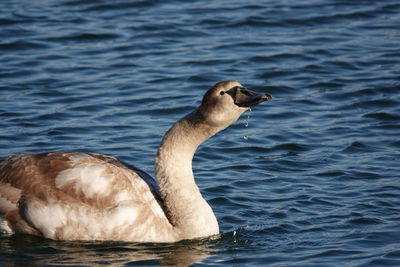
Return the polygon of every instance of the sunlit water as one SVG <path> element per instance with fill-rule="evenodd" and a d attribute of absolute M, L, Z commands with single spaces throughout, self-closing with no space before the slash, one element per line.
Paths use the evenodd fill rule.
<path fill-rule="evenodd" d="M 100 243 L 96 242 L 59 242 L 26 236 L 0 237 L 0 264 L 6 266 L 59 265 L 156 266 L 160 265 L 237 266 L 400 266 L 400 2 L 396 0 L 380 1 L 100 1 L 57 0 L 39 1 L 2 0 L 0 7 L 0 157 L 21 152 L 60 151 L 92 151 L 113 155 L 151 173 L 155 151 L 162 136 L 171 124 L 198 105 L 205 90 L 220 80 L 235 79 L 254 90 L 270 93 L 274 99 L 253 109 L 250 120 L 247 113 L 234 125 L 201 146 L 194 159 L 194 168 L 198 184 L 217 215 L 222 234 L 219 238 L 167 244 Z"/>

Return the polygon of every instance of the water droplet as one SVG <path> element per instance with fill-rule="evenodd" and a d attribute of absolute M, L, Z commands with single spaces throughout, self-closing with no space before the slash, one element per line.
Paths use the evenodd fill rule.
<path fill-rule="evenodd" d="M 237 233 L 235 230 L 233 233 L 233 238 L 232 242 L 233 244 L 237 244 L 238 243 L 237 240 Z"/>
<path fill-rule="evenodd" d="M 248 113 L 246 120 L 245 121 L 245 127 L 248 127 L 249 126 L 249 122 L 251 115 L 251 113 L 252 111 L 250 107 Z"/>
<path fill-rule="evenodd" d="M 246 128 L 247 127 L 249 126 L 249 122 L 251 115 L 251 113 L 252 111 L 250 107 L 247 115 L 247 118 L 246 118 L 244 123 Z M 248 140 L 248 137 L 249 136 L 245 135 L 242 137 L 246 140 Z"/>

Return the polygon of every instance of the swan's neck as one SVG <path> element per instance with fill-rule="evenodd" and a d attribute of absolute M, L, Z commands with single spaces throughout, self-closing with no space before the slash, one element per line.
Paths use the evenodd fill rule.
<path fill-rule="evenodd" d="M 203 198 L 195 182 L 192 167 L 192 160 L 197 147 L 203 142 L 222 129 L 215 128 L 203 123 L 202 117 L 197 110 L 177 122 L 165 135 L 157 153 L 155 169 L 157 178 L 161 193 L 169 220 L 182 237 L 182 239 L 186 239 L 207 236 L 219 233 L 218 224 L 214 214 L 211 208 Z"/>

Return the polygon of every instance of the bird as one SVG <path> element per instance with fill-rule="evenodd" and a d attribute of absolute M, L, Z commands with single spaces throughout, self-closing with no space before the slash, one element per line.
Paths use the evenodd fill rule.
<path fill-rule="evenodd" d="M 147 242 L 158 242 L 162 243 L 215 236 L 219 234 L 219 225 L 211 207 L 203 197 L 195 181 L 192 166 L 192 160 L 199 145 L 214 135 L 232 124 L 246 111 L 256 104 L 273 99 L 269 94 L 252 91 L 234 80 L 227 80 L 215 84 L 205 93 L 199 106 L 190 113 L 178 120 L 165 134 L 157 151 L 155 161 L 155 179 L 143 171 L 112 156 L 88 152 L 46 152 L 35 154 L 27 153 L 7 156 L 0 161 L 0 232 L 6 235 L 25 234 L 38 236 L 49 239 L 71 241 L 75 240 Z"/>

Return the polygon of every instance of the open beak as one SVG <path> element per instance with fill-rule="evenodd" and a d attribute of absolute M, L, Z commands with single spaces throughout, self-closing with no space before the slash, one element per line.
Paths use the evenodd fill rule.
<path fill-rule="evenodd" d="M 241 86 L 237 86 L 225 92 L 228 94 L 233 98 L 235 104 L 240 107 L 250 107 L 257 104 L 261 103 L 265 101 L 272 100 L 272 99 L 271 95 L 263 93 L 258 93 Z"/>

